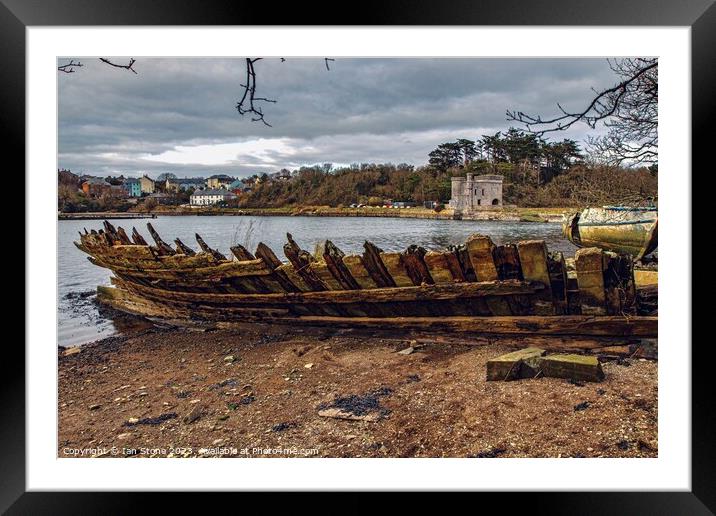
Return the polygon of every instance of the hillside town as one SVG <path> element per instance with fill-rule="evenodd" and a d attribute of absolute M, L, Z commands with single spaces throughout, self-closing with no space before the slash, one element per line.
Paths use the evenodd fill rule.
<path fill-rule="evenodd" d="M 102 177 L 85 174 L 76 174 L 66 169 L 58 169 L 58 208 L 60 212 L 67 213 L 90 211 L 127 210 L 134 211 L 144 209 L 149 211 L 161 205 L 188 208 L 221 207 L 236 207 L 241 199 L 245 199 L 255 188 L 298 178 L 305 168 L 291 171 L 284 169 L 271 173 L 256 174 L 245 178 L 237 178 L 224 174 L 217 174 L 206 177 L 192 177 L 178 178 L 174 173 L 162 173 L 154 179 L 145 174 L 140 177 L 110 176 Z M 374 205 L 391 208 L 414 208 L 418 203 L 408 200 L 394 200 L 390 198 L 372 200 Z M 441 204 L 437 199 L 423 202 L 424 207 L 432 209 Z M 352 203 L 351 208 L 364 207 L 364 203 Z"/>
<path fill-rule="evenodd" d="M 178 178 L 174 173 L 163 173 L 154 178 L 146 174 L 139 177 L 111 176 L 101 177 L 85 174 L 76 174 L 66 169 L 58 169 L 58 209 L 63 212 L 86 211 L 138 207 L 144 206 L 149 209 L 160 205 L 198 207 L 230 205 L 240 197 L 252 191 L 255 186 L 262 183 L 289 179 L 293 175 L 288 170 L 284 169 L 274 173 L 258 175 L 239 179 L 223 174 L 216 174 L 209 177 L 192 177 Z"/>

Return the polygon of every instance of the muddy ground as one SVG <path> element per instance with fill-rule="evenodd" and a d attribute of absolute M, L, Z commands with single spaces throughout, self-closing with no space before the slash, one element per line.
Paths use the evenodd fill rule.
<path fill-rule="evenodd" d="M 603 363 L 606 379 L 599 383 L 573 383 L 564 379 L 544 378 L 506 382 L 486 382 L 485 361 L 512 349 L 502 345 L 480 346 L 429 343 L 410 354 L 399 354 L 416 335 L 396 339 L 355 332 L 253 325 L 238 329 L 205 331 L 151 328 L 85 345 L 75 354 L 59 349 L 58 457 L 199 457 L 306 457 L 657 457 L 657 362 L 637 358 Z M 320 416 L 319 412 L 336 406 L 357 419 L 351 420 Z"/>

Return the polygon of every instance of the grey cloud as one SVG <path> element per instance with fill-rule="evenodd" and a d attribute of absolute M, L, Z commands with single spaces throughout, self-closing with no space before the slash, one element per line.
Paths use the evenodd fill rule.
<path fill-rule="evenodd" d="M 137 75 L 103 65 L 96 58 L 81 58 L 85 66 L 73 74 L 59 74 L 59 166 L 90 173 L 157 174 L 168 170 L 181 175 L 203 175 L 218 172 L 241 176 L 271 168 L 292 167 L 320 162 L 342 163 L 376 161 L 426 163 L 428 153 L 437 143 L 461 137 L 473 138 L 510 127 L 504 116 L 507 108 L 546 115 L 556 113 L 556 103 L 577 109 L 589 99 L 591 89 L 613 85 L 614 77 L 603 59 L 336 59 L 328 72 L 321 58 L 287 58 L 285 62 L 271 57 L 256 63 L 259 95 L 278 100 L 262 106 L 272 127 L 250 121 L 235 111 L 245 73 L 243 59 L 188 59 L 140 58 L 135 65 Z M 250 142 L 261 138 L 282 139 L 292 152 L 267 151 L 261 157 L 241 155 L 219 165 L 170 164 L 142 159 L 148 155 L 157 156 L 181 146 Z M 582 140 L 589 132 L 586 127 L 577 127 L 569 132 L 554 135 Z"/>

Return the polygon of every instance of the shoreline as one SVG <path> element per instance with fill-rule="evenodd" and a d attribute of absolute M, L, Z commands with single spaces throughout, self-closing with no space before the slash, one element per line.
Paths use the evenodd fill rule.
<path fill-rule="evenodd" d="M 266 457 L 264 450 L 284 450 L 272 457 L 657 457 L 657 362 L 633 358 L 602 363 L 607 379 L 598 383 L 574 383 L 553 377 L 507 382 L 486 382 L 485 361 L 515 348 L 500 344 L 479 345 L 468 339 L 446 342 L 439 337 L 425 340 L 414 333 L 364 332 L 326 328 L 294 328 L 249 323 L 244 328 L 207 330 L 156 327 L 106 338 L 77 348 L 58 349 L 58 457 Z M 318 412 L 340 398 L 379 410 L 379 418 L 338 419 Z M 416 348 L 411 354 L 397 353 L 409 346 Z"/>
<path fill-rule="evenodd" d="M 235 209 L 231 208 L 203 208 L 189 209 L 181 208 L 169 209 L 160 207 L 149 213 L 125 212 L 58 213 L 58 220 L 95 220 L 107 218 L 122 219 L 132 219 L 155 218 L 159 216 L 294 216 L 317 217 L 361 217 L 406 218 L 445 220 L 495 221 L 518 222 L 561 223 L 564 215 L 577 208 L 519 208 L 487 209 L 467 214 L 455 214 L 453 210 L 447 209 L 437 212 L 431 209 L 419 208 L 402 209 L 382 208 L 338 208 L 324 207 Z"/>

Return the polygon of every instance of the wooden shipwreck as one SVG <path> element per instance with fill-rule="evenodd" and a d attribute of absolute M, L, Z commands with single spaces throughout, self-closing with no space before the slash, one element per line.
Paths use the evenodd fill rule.
<path fill-rule="evenodd" d="M 533 335 L 615 337 L 656 337 L 657 327 L 654 298 L 647 303 L 652 315 L 642 315 L 641 298 L 635 284 L 632 257 L 605 252 L 597 248 L 578 249 L 573 265 L 558 252 L 549 252 L 543 240 L 533 240 L 497 246 L 485 235 L 471 235 L 464 244 L 433 252 L 413 244 L 402 252 L 385 252 L 366 240 L 362 255 L 346 255 L 329 240 L 318 244 L 313 254 L 301 248 L 289 233 L 283 251 L 288 261 L 281 261 L 269 247 L 260 242 L 254 254 L 240 244 L 231 248 L 231 258 L 212 248 L 197 234 L 198 252 L 176 238 L 173 247 L 161 239 L 151 224 L 147 224 L 153 246 L 134 228 L 131 235 L 105 221 L 103 230 L 82 232 L 77 247 L 89 255 L 90 262 L 113 271 L 112 287 L 98 286 L 99 301 L 118 310 L 153 318 L 224 323 L 252 321 L 373 328 L 432 329 L 449 332 L 471 332 L 486 335 Z"/>

